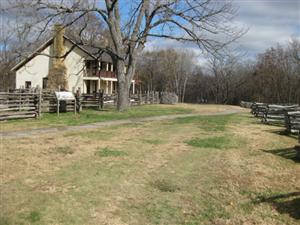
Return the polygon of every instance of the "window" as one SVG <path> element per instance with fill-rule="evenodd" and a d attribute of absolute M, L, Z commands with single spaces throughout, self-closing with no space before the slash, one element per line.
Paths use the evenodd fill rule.
<path fill-rule="evenodd" d="M 43 81 L 42 88 L 44 89 L 48 88 L 47 87 L 48 78 L 46 76 L 44 79 L 43 77 Z"/>
<path fill-rule="evenodd" d="M 109 63 L 109 70 L 107 71 L 113 71 L 113 64 L 111 63 Z"/>
<path fill-rule="evenodd" d="M 98 62 L 94 60 L 87 60 L 86 63 L 86 67 L 89 71 L 89 69 L 93 70 L 97 70 L 98 68 Z"/>
<path fill-rule="evenodd" d="M 25 81 L 25 87 L 26 89 L 30 89 L 31 87 L 31 81 Z"/>
<path fill-rule="evenodd" d="M 107 69 L 107 63 L 103 62 L 101 62 L 101 70 L 106 71 Z"/>
<path fill-rule="evenodd" d="M 91 68 L 91 61 L 87 60 L 89 61 L 86 61 L 86 68 L 89 69 Z"/>

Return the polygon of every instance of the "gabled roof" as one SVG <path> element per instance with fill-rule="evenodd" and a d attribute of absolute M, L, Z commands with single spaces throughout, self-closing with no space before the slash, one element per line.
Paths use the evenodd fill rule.
<path fill-rule="evenodd" d="M 18 63 L 11 69 L 11 71 L 15 71 L 19 69 L 36 56 L 54 42 L 53 41 L 54 38 L 52 37 L 39 47 L 37 48 L 35 52 L 34 52 Z M 74 41 L 65 35 L 64 34 L 64 39 L 69 41 L 70 42 L 82 51 L 84 52 L 96 60 L 97 58 L 94 54 L 95 54 L 95 48 L 88 46 L 79 45 Z M 112 62 L 110 56 L 106 53 L 98 57 L 98 58 L 103 60 L 104 61 Z M 98 52 L 98 49 L 97 50 Z"/>
<path fill-rule="evenodd" d="M 101 52 L 100 53 L 99 48 L 97 48 L 92 46 L 84 45 L 78 45 L 90 53 L 94 56 L 100 61 L 108 62 L 112 62 L 111 56 L 107 53 L 105 52 Z"/>

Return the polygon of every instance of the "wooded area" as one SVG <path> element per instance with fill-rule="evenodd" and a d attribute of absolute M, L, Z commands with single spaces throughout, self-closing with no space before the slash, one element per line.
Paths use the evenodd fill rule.
<path fill-rule="evenodd" d="M 294 39 L 285 45 L 278 45 L 266 50 L 264 53 L 257 56 L 255 60 L 245 60 L 238 55 L 226 55 L 222 58 L 216 57 L 212 57 L 206 65 L 199 65 L 195 63 L 199 57 L 194 52 L 185 50 L 175 49 L 158 50 L 144 53 L 138 65 L 138 74 L 143 83 L 145 89 L 160 91 L 165 90 L 176 92 L 182 102 L 201 103 L 208 102 L 222 104 L 240 104 L 241 101 L 263 102 L 270 103 L 300 103 L 300 44 L 299 40 Z"/>

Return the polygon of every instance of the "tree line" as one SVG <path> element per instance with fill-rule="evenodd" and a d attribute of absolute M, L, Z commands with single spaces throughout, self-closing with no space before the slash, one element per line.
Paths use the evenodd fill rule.
<path fill-rule="evenodd" d="M 137 74 L 143 85 L 143 90 L 166 91 L 176 92 L 181 102 L 229 104 L 239 104 L 240 100 L 249 101 L 275 103 L 300 103 L 300 41 L 294 38 L 291 42 L 285 45 L 279 44 L 266 50 L 264 53 L 260 54 L 254 59 L 245 60 L 245 56 L 236 55 L 211 56 L 206 59 L 207 63 L 204 65 L 197 65 L 197 56 L 193 51 L 169 49 L 149 51 L 143 53 L 138 63 L 137 70 Z"/>

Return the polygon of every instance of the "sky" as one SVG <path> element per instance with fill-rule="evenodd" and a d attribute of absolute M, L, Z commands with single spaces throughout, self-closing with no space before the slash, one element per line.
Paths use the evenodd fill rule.
<path fill-rule="evenodd" d="M 234 20 L 236 23 L 248 29 L 248 32 L 238 40 L 234 47 L 238 47 L 239 51 L 249 58 L 254 58 L 257 54 L 262 53 L 268 48 L 275 46 L 277 43 L 284 44 L 288 43 L 291 37 L 300 38 L 300 0 L 233 0 L 233 5 L 238 8 L 237 15 Z M 148 49 L 166 47 L 186 47 L 181 45 L 174 41 L 163 40 L 148 42 Z M 188 48 L 193 49 L 196 53 L 199 52 L 196 47 L 188 46 Z M 202 61 L 201 56 L 198 60 Z"/>
<path fill-rule="evenodd" d="M 237 9 L 237 15 L 234 20 L 236 24 L 249 30 L 245 35 L 238 40 L 232 48 L 237 49 L 247 58 L 254 59 L 257 54 L 262 53 L 268 48 L 274 46 L 278 43 L 283 44 L 287 44 L 292 37 L 300 39 L 300 0 L 231 0 Z M 181 44 L 173 40 L 168 40 L 156 39 L 147 43 L 146 48 L 147 50 L 152 49 L 172 47 L 175 48 L 186 48 L 191 49 L 200 56 L 199 58 L 199 62 L 205 61 L 205 57 L 201 51 L 196 46 L 189 44 Z M 0 0 L 0 5 L 4 8 L 6 0 Z M 104 0 L 96 0 L 100 3 Z M 125 2 L 130 0 L 121 0 Z M 48 0 L 51 1 L 59 1 L 57 0 Z M 9 15 L 1 15 L 6 17 Z"/>
<path fill-rule="evenodd" d="M 249 57 L 262 52 L 266 49 L 279 43 L 283 44 L 288 42 L 291 37 L 300 38 L 300 0 L 235 0 L 235 2 L 239 8 L 237 19 L 237 21 L 246 26 L 250 30 L 238 41 L 244 51 L 248 51 Z"/>

